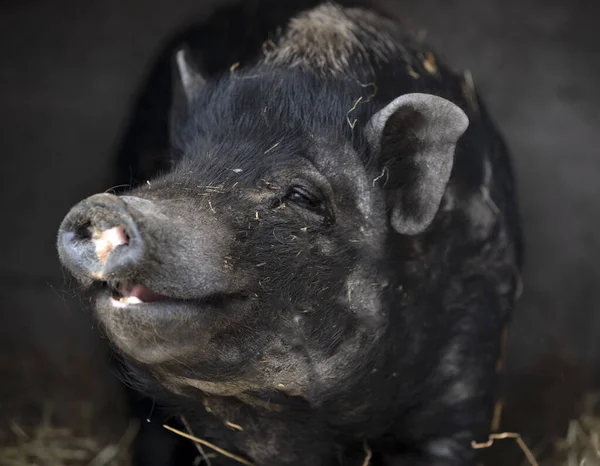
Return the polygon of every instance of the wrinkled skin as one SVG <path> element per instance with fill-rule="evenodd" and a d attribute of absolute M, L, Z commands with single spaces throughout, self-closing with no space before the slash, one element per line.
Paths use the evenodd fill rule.
<path fill-rule="evenodd" d="M 434 73 L 417 46 L 405 39 L 403 54 L 383 61 L 365 66 L 363 56 L 349 54 L 350 73 L 327 73 L 304 64 L 293 66 L 281 58 L 263 59 L 261 50 L 232 73 L 199 72 L 180 60 L 180 101 L 173 109 L 170 168 L 122 196 L 97 195 L 76 206 L 60 227 L 59 252 L 63 263 L 94 297 L 96 314 L 112 343 L 128 364 L 130 375 L 145 390 L 187 415 L 195 434 L 260 465 L 363 465 L 367 449 L 373 452 L 372 465 L 467 465 L 474 461 L 470 441 L 486 439 L 491 418 L 496 361 L 500 354 L 501 334 L 513 307 L 519 263 L 519 239 L 511 173 L 504 145 L 475 95 L 465 93 L 465 82 L 438 62 Z M 452 168 L 450 179 L 417 158 L 432 137 L 456 123 L 455 145 L 437 144 Z M 398 96 L 421 92 L 442 96 L 455 104 L 440 112 L 438 100 L 426 99 L 426 111 L 389 106 Z M 421 132 L 424 121 L 449 118 Z M 237 464 L 218 456 L 212 464 Z M 437 196 L 432 185 L 443 187 Z"/>

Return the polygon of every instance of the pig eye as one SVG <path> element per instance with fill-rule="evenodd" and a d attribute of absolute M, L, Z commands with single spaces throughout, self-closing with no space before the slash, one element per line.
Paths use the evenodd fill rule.
<path fill-rule="evenodd" d="M 291 188 L 286 197 L 287 200 L 293 202 L 298 205 L 311 209 L 316 210 L 320 208 L 321 203 L 318 197 L 309 192 L 305 189 L 297 186 Z"/>

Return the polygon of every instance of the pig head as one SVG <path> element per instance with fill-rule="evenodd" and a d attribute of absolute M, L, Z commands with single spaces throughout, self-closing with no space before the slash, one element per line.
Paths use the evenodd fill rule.
<path fill-rule="evenodd" d="M 207 393 L 245 397 L 274 391 L 320 403 L 347 380 L 359 380 L 396 356 L 398 342 L 385 339 L 405 303 L 405 282 L 410 276 L 402 261 L 413 262 L 413 237 L 424 232 L 434 220 L 450 177 L 456 144 L 469 123 L 461 108 L 441 97 L 417 93 L 401 95 L 388 102 L 372 102 L 357 110 L 358 123 L 352 126 L 345 114 L 366 90 L 355 84 L 346 95 L 338 93 L 334 83 L 316 86 L 310 74 L 287 82 L 265 76 L 260 79 L 226 79 L 206 85 L 181 52 L 178 56 L 185 118 L 174 136 L 174 169 L 123 196 L 97 194 L 73 207 L 60 226 L 58 245 L 61 262 L 94 295 L 96 312 L 111 340 L 126 357 L 144 367 L 172 391 L 191 385 Z M 411 353 L 411 335 L 401 328 L 406 353 Z"/>

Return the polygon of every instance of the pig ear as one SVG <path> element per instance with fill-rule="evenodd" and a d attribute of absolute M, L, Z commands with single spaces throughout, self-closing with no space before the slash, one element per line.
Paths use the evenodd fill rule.
<path fill-rule="evenodd" d="M 182 97 L 184 97 L 188 104 L 195 99 L 204 86 L 206 82 L 204 78 L 193 61 L 189 49 L 186 47 L 181 47 L 175 54 L 175 65 L 177 73 L 175 85 Z"/>
<path fill-rule="evenodd" d="M 414 93 L 399 97 L 375 114 L 368 123 L 365 129 L 365 135 L 383 170 L 379 182 L 385 182 L 385 188 L 388 192 L 388 205 L 391 212 L 390 223 L 398 233 L 406 235 L 415 235 L 424 231 L 433 220 L 437 212 L 448 182 L 453 164 L 454 153 L 458 140 L 468 127 L 469 121 L 466 115 L 458 106 L 447 100 L 433 95 Z"/>
<path fill-rule="evenodd" d="M 190 105 L 198 95 L 204 86 L 206 82 L 204 78 L 193 61 L 190 52 L 187 47 L 182 47 L 174 54 L 172 62 L 173 76 L 172 98 L 169 121 L 171 140 L 176 132 L 175 130 L 180 122 L 187 114 Z"/>

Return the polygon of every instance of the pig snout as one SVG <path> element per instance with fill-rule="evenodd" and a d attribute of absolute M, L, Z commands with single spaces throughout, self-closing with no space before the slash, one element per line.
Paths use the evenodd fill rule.
<path fill-rule="evenodd" d="M 97 194 L 82 201 L 71 209 L 60 226 L 58 237 L 58 249 L 61 262 L 76 279 L 86 287 L 95 282 L 105 282 L 116 291 L 119 297 L 146 302 L 167 296 L 177 299 L 199 299 L 238 291 L 244 282 L 226 262 L 232 241 L 229 231 L 212 213 L 193 211 L 193 206 L 176 201 L 159 203 L 135 196 L 117 196 L 109 194 Z"/>
<path fill-rule="evenodd" d="M 135 268 L 143 259 L 145 252 L 145 242 L 134 217 L 134 210 L 120 197 L 109 194 L 98 194 L 85 199 L 71 209 L 63 221 L 59 231 L 58 248 L 61 261 L 70 272 L 82 282 L 117 278 Z"/>

